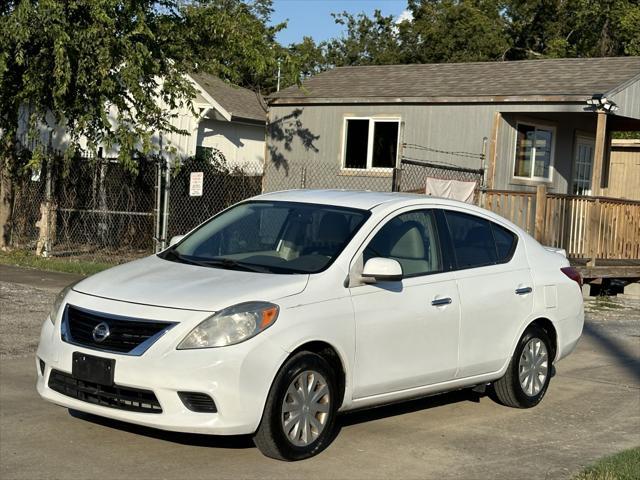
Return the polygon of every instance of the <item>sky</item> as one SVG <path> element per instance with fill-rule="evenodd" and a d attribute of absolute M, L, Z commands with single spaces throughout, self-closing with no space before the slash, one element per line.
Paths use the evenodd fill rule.
<path fill-rule="evenodd" d="M 288 19 L 288 27 L 277 35 L 277 40 L 283 45 L 298 42 L 305 36 L 310 36 L 317 42 L 339 36 L 342 30 L 341 26 L 334 23 L 331 13 L 338 13 L 345 11 L 355 14 L 362 12 L 371 15 L 375 9 L 381 10 L 384 15 L 400 16 L 406 8 L 407 0 L 274 0 L 274 12 L 272 18 L 273 23 L 278 23 Z"/>

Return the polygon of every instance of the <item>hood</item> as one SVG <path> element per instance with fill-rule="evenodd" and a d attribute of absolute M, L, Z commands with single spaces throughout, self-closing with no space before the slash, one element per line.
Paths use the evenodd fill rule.
<path fill-rule="evenodd" d="M 73 289 L 78 292 L 110 299 L 153 306 L 208 311 L 216 311 L 235 304 L 247 301 L 272 301 L 299 293 L 305 289 L 309 276 L 305 274 L 284 275 L 241 271 L 185 264 L 164 260 L 154 255 L 149 257 L 115 267 L 92 276 L 75 285 Z"/>

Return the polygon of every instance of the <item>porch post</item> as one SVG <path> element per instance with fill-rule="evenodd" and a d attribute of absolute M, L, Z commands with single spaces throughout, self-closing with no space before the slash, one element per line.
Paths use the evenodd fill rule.
<path fill-rule="evenodd" d="M 606 149 L 606 141 L 607 137 L 606 133 L 607 127 L 607 113 L 603 110 L 597 110 L 597 125 L 595 143 L 591 184 L 591 188 L 592 196 L 600 196 L 601 191 L 602 174 Z"/>

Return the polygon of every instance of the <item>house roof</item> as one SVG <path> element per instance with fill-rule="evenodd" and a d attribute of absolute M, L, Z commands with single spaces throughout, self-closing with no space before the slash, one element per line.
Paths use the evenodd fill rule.
<path fill-rule="evenodd" d="M 264 106 L 264 102 L 260 94 L 245 88 L 230 84 L 210 74 L 204 73 L 191 73 L 191 78 L 227 112 L 235 119 L 242 119 L 253 120 L 262 122 L 266 122 L 266 110 Z"/>
<path fill-rule="evenodd" d="M 632 81 L 640 78 L 640 57 L 623 57 L 527 60 L 522 61 L 428 64 L 340 67 L 317 75 L 305 81 L 302 87 L 289 87 L 270 97 L 270 103 L 334 103 L 459 102 L 554 101 L 581 101 L 594 94 L 615 93 Z"/>

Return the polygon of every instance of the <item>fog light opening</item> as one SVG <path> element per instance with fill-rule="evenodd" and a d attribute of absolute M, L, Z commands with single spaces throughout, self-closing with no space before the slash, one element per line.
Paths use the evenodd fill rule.
<path fill-rule="evenodd" d="M 39 362 L 40 373 L 43 377 L 45 372 L 45 367 L 46 365 L 44 361 L 42 359 L 38 358 Z"/>

